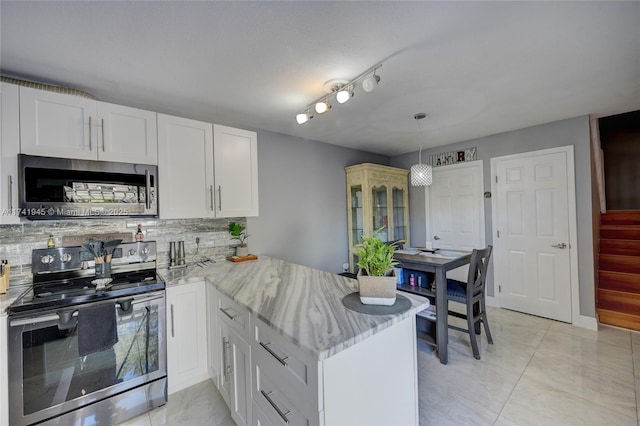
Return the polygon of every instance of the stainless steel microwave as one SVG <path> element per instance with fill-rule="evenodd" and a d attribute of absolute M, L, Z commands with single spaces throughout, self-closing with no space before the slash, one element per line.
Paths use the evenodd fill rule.
<path fill-rule="evenodd" d="M 157 165 L 148 165 L 101 161 L 68 159 L 36 156 L 22 154 L 18 155 L 19 176 L 19 215 L 31 219 L 99 218 L 110 217 L 158 217 L 157 186 Z"/>

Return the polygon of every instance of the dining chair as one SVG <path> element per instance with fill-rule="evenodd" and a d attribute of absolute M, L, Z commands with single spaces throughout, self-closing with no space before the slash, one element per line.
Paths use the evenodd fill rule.
<path fill-rule="evenodd" d="M 476 334 L 480 334 L 480 322 L 484 325 L 486 336 L 489 344 L 493 344 L 493 340 L 490 332 L 486 313 L 485 298 L 485 287 L 487 271 L 492 250 L 492 245 L 484 249 L 474 249 L 471 256 L 467 283 L 452 279 L 447 279 L 447 307 L 448 315 L 463 319 L 467 321 L 467 329 L 449 324 L 449 328 L 464 332 L 469 334 L 474 358 L 480 359 L 480 356 Z M 464 314 L 449 310 L 449 301 L 453 301 L 466 305 L 466 313 Z"/>

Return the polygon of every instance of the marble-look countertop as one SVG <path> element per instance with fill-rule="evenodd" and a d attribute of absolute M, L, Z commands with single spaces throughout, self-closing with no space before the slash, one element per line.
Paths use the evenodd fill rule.
<path fill-rule="evenodd" d="M 30 288 L 29 285 L 21 285 L 19 286 L 9 287 L 8 291 L 4 294 L 0 294 L 0 315 L 5 315 L 7 309 L 19 296 Z"/>
<path fill-rule="evenodd" d="M 249 310 L 283 336 L 318 360 L 323 360 L 407 318 L 428 307 L 428 299 L 403 293 L 412 303 L 412 307 L 402 314 L 378 316 L 358 313 L 342 306 L 342 297 L 358 290 L 357 281 L 349 278 L 272 258 L 261 256 L 258 260 L 234 263 L 226 261 L 218 262 L 208 267 L 193 266 L 183 269 L 158 271 L 169 286 L 205 280 L 221 292 Z"/>

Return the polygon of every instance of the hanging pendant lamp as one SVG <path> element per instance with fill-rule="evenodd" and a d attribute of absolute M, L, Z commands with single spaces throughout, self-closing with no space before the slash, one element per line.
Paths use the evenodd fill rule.
<path fill-rule="evenodd" d="M 419 158 L 419 163 L 412 166 L 410 174 L 411 178 L 411 186 L 427 186 L 431 185 L 433 180 L 433 176 L 432 167 L 427 164 L 422 164 L 421 159 L 422 146 L 422 142 L 420 143 Z M 420 120 L 426 118 L 426 113 L 418 113 L 414 115 L 414 118 L 418 124 L 418 133 L 420 133 Z"/>

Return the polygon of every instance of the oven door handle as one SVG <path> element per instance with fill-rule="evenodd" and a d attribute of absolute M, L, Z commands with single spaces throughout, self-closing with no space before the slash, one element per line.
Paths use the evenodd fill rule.
<path fill-rule="evenodd" d="M 59 321 L 63 324 L 67 324 L 71 321 L 73 317 L 77 317 L 78 313 L 77 309 L 72 311 L 60 311 L 54 314 L 47 315 L 39 317 L 32 317 L 12 320 L 9 322 L 10 326 L 21 326 L 28 325 L 37 324 L 50 321 Z M 68 318 L 64 318 L 67 321 L 62 321 L 65 316 L 69 312 Z"/>

